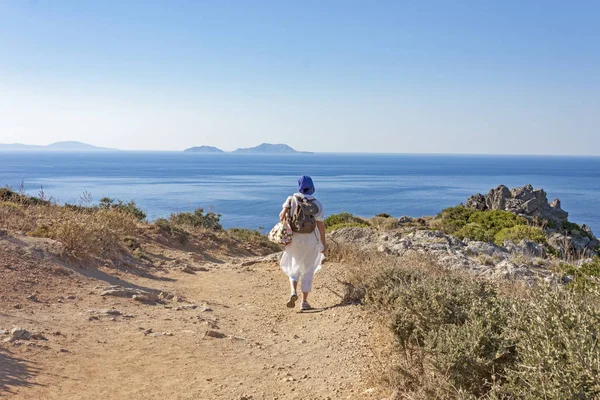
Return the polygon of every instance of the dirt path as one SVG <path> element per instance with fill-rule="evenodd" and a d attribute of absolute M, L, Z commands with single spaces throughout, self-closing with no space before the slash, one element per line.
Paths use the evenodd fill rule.
<path fill-rule="evenodd" d="M 186 301 L 169 300 L 164 304 L 146 305 L 125 297 L 99 296 L 112 274 L 76 271 L 69 278 L 69 286 L 62 289 L 56 285 L 37 285 L 36 301 L 23 299 L 15 309 L 14 297 L 5 296 L 0 311 L 0 329 L 8 330 L 15 326 L 42 333 L 49 340 L 35 340 L 0 344 L 0 396 L 15 399 L 338 399 L 384 398 L 386 393 L 371 387 L 369 366 L 376 364 L 369 343 L 370 322 L 360 306 L 338 306 L 339 298 L 333 292 L 343 291 L 334 278 L 341 265 L 328 264 L 315 277 L 315 293 L 310 299 L 315 311 L 303 313 L 285 308 L 288 285 L 276 262 L 264 262 L 244 267 L 236 262 L 213 266 L 207 270 L 190 274 L 177 270 L 165 270 L 148 279 L 122 272 L 119 282 L 126 286 L 136 286 L 174 293 Z M 102 311 L 109 309 L 122 315 L 108 315 Z"/>

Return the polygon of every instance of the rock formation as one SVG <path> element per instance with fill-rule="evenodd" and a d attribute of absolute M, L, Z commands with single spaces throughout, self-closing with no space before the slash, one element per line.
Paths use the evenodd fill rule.
<path fill-rule="evenodd" d="M 464 271 L 474 275 L 494 278 L 523 280 L 531 284 L 537 279 L 542 279 L 548 281 L 557 281 L 562 278 L 553 275 L 550 270 L 544 267 L 549 262 L 543 258 L 546 254 L 544 247 L 536 243 L 524 240 L 517 244 L 508 243 L 504 246 L 497 246 L 492 243 L 478 241 L 462 240 L 435 230 L 418 230 L 405 234 L 401 232 L 378 232 L 370 228 L 354 227 L 347 227 L 329 233 L 329 239 L 339 245 L 347 245 L 362 251 L 376 251 L 399 257 L 411 254 L 416 254 L 432 258 L 440 265 L 448 269 Z"/>
<path fill-rule="evenodd" d="M 543 227 L 546 240 L 543 244 L 523 239 L 515 243 L 506 239 L 501 246 L 492 243 L 459 238 L 433 229 L 425 220 L 417 226 L 410 225 L 413 219 L 409 217 L 399 218 L 399 230 L 381 231 L 370 228 L 353 227 L 339 229 L 328 234 L 329 240 L 339 245 L 347 245 L 359 250 L 375 251 L 401 257 L 407 254 L 414 253 L 435 259 L 437 263 L 449 269 L 460 269 L 475 275 L 506 279 L 518 279 L 532 283 L 540 278 L 547 281 L 564 282 L 567 277 L 555 275 L 550 267 L 555 262 L 581 261 L 587 257 L 599 256 L 600 242 L 586 225 L 580 225 L 567 221 L 568 213 L 561 209 L 560 201 L 556 199 L 549 203 L 545 191 L 541 189 L 535 189 L 530 185 L 510 190 L 506 186 L 502 185 L 485 195 L 477 194 L 468 198 L 465 207 L 476 209 L 481 211 L 494 210 L 509 211 Z M 557 260 L 549 255 L 561 256 Z"/>
<path fill-rule="evenodd" d="M 562 229 L 567 221 L 568 213 L 561 209 L 561 205 L 559 200 L 555 199 L 549 204 L 546 192 L 542 189 L 534 189 L 529 183 L 528 185 L 510 190 L 502 184 L 495 189 L 490 190 L 487 195 L 477 194 L 468 198 L 465 205 L 466 207 L 484 211 L 487 210 L 500 210 L 512 212 L 528 219 L 536 218 L 539 220 L 547 220 L 553 228 Z"/>
<path fill-rule="evenodd" d="M 548 202 L 546 192 L 542 189 L 534 189 L 530 184 L 510 190 L 503 184 L 492 190 L 486 195 L 477 194 L 468 198 L 464 206 L 482 211 L 489 210 L 499 210 L 508 211 L 540 224 L 545 220 L 549 222 L 545 228 L 548 236 L 548 243 L 563 256 L 568 255 L 577 257 L 592 256 L 596 254 L 600 243 L 588 226 L 575 224 L 568 221 L 568 213 L 561 208 L 561 204 L 559 199 Z"/>

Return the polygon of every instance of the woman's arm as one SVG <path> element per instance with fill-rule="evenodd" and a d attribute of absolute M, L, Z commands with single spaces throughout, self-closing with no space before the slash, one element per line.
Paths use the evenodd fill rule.
<path fill-rule="evenodd" d="M 322 221 L 316 221 L 318 229 L 319 229 L 320 237 L 321 242 L 323 246 L 323 253 L 325 253 L 326 247 L 325 233 L 325 229 L 324 222 Z"/>
<path fill-rule="evenodd" d="M 279 215 L 280 221 L 280 222 L 284 222 L 288 216 L 290 212 L 291 206 L 291 197 L 288 197 L 282 207 L 282 210 Z"/>
<path fill-rule="evenodd" d="M 281 223 L 282 221 L 283 223 L 286 219 L 290 209 L 284 207 L 280 213 L 279 215 Z"/>

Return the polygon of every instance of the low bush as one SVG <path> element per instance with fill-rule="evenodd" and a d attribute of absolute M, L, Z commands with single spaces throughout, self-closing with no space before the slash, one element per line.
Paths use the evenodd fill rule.
<path fill-rule="evenodd" d="M 557 288 L 539 287 L 531 290 L 523 301 L 512 302 L 512 311 L 503 335 L 514 344 L 517 360 L 504 370 L 501 384 L 495 385 L 491 393 L 495 398 L 576 399 L 591 399 L 600 397 L 600 350 L 598 340 L 600 332 L 600 316 L 597 302 L 591 302 L 584 296 Z"/>
<path fill-rule="evenodd" d="M 169 220 L 163 218 L 159 218 L 154 221 L 154 225 L 158 227 L 159 231 L 160 232 L 170 238 L 174 239 L 180 243 L 185 244 L 188 242 L 190 234 L 186 231 L 177 226 Z"/>
<path fill-rule="evenodd" d="M 128 248 L 133 251 L 134 250 L 139 249 L 141 246 L 139 242 L 135 237 L 131 236 L 126 236 L 123 240 L 123 241 L 127 248 Z"/>
<path fill-rule="evenodd" d="M 393 217 L 389 214 L 385 213 L 379 213 L 381 214 L 377 214 L 376 217 L 387 218 L 391 218 Z"/>
<path fill-rule="evenodd" d="M 220 219 L 221 215 L 210 212 L 204 213 L 203 208 L 198 208 L 193 213 L 189 212 L 186 212 L 171 214 L 170 219 L 174 224 L 193 227 L 196 228 L 204 228 L 214 230 L 222 230 L 222 226 L 220 223 Z"/>
<path fill-rule="evenodd" d="M 134 201 L 130 201 L 126 203 L 121 200 L 116 200 L 106 197 L 105 197 L 100 200 L 99 207 L 100 209 L 113 210 L 117 210 L 131 215 L 140 221 L 144 220 L 146 218 L 146 214 L 140 209 L 139 209 Z"/>
<path fill-rule="evenodd" d="M 511 241 L 517 243 L 524 239 L 529 241 L 533 241 L 540 244 L 547 244 L 546 236 L 540 227 L 524 225 L 518 225 L 508 228 L 504 228 L 497 233 L 494 237 L 494 241 L 499 247 L 503 244 L 505 240 Z"/>
<path fill-rule="evenodd" d="M 594 236 L 588 232 L 587 232 L 579 225 L 575 223 L 568 221 L 564 222 L 562 227 L 563 232 L 574 236 L 584 237 L 588 237 L 590 240 L 594 240 Z"/>
<path fill-rule="evenodd" d="M 473 240 L 489 242 L 494 242 L 497 234 L 504 229 L 509 229 L 518 226 L 527 226 L 528 222 L 525 218 L 517 216 L 510 212 L 498 210 L 489 210 L 483 211 L 467 208 L 462 205 L 445 209 L 436 217 L 437 221 L 433 225 L 438 227 L 445 233 L 454 235 L 460 239 L 467 238 Z M 521 229 L 519 228 L 513 231 L 506 231 L 505 234 L 525 234 L 526 232 L 537 238 L 537 235 L 533 235 L 535 231 L 525 228 Z"/>
<path fill-rule="evenodd" d="M 437 220 L 440 221 L 440 226 L 441 230 L 448 234 L 452 234 L 462 228 L 468 223 L 470 216 L 476 212 L 476 210 L 459 205 L 455 207 L 450 207 L 442 210 L 436 217 Z"/>
<path fill-rule="evenodd" d="M 407 353 L 407 362 L 399 366 L 399 371 L 404 378 L 402 386 L 417 391 L 427 387 L 424 393 L 428 398 L 445 398 L 456 393 L 473 395 L 479 397 L 490 391 L 490 385 L 515 357 L 511 348 L 502 333 L 509 316 L 506 300 L 501 297 L 490 282 L 472 280 L 457 276 L 448 275 L 424 279 L 404 279 L 403 284 L 395 288 L 395 300 L 391 326 L 402 352 Z"/>
<path fill-rule="evenodd" d="M 392 230 L 398 228 L 398 220 L 390 216 L 386 217 L 379 215 L 370 220 L 370 224 L 374 227 L 378 229 L 385 230 Z"/>
<path fill-rule="evenodd" d="M 333 214 L 329 216 L 324 219 L 324 224 L 328 232 L 345 227 L 366 227 L 370 226 L 369 222 L 361 218 L 346 212 L 344 212 L 337 214 Z"/>
<path fill-rule="evenodd" d="M 565 263 L 561 263 L 558 268 L 558 272 L 572 277 L 572 281 L 568 285 L 568 287 L 577 292 L 581 292 L 585 293 L 600 288 L 600 258 L 596 257 L 595 258 L 578 266 Z"/>
<path fill-rule="evenodd" d="M 469 223 L 458 230 L 453 234 L 460 239 L 469 238 L 467 239 L 488 242 L 493 242 L 496 231 L 488 229 L 481 225 L 476 223 Z"/>
<path fill-rule="evenodd" d="M 420 399 L 442 398 L 447 399 L 590 399 L 600 397 L 600 346 L 598 342 L 600 331 L 600 306 L 597 295 L 589 291 L 570 291 L 540 284 L 533 288 L 507 283 L 495 283 L 456 272 L 444 270 L 419 258 L 394 259 L 386 256 L 365 255 L 366 261 L 344 254 L 346 269 L 344 280 L 349 297 L 361 300 L 379 315 L 385 316 L 396 342 L 396 349 L 390 369 L 394 372 L 388 379 L 390 384 L 407 398 Z M 581 273 L 600 274 L 600 262 L 595 259 L 593 263 L 579 269 Z"/>
<path fill-rule="evenodd" d="M 66 251 L 75 257 L 83 259 L 96 256 L 108 256 L 119 249 L 123 236 L 132 235 L 135 231 L 137 219 L 131 215 L 117 210 L 100 210 L 94 213 L 84 213 L 70 212 L 65 208 L 56 209 L 52 218 L 45 223 L 40 224 L 29 233 L 33 236 L 48 237 L 63 243 Z"/>
<path fill-rule="evenodd" d="M 256 230 L 249 229 L 245 228 L 231 228 L 226 231 L 229 236 L 234 239 L 243 242 L 252 244 L 256 244 L 262 246 L 267 247 L 275 251 L 283 250 L 281 246 L 268 240 L 267 236 Z"/>
<path fill-rule="evenodd" d="M 43 199 L 38 197 L 30 196 L 16 192 L 8 188 L 0 188 L 0 201 L 5 202 L 11 202 L 20 204 L 25 205 L 49 205 L 52 203 L 48 200 Z"/>

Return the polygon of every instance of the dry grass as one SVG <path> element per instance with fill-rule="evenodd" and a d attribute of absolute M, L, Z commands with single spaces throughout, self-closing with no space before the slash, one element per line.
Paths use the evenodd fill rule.
<path fill-rule="evenodd" d="M 392 217 L 387 217 L 377 216 L 370 219 L 369 221 L 373 227 L 383 231 L 396 229 L 399 227 L 398 220 Z"/>
<path fill-rule="evenodd" d="M 265 236 L 256 231 L 239 229 L 225 231 L 221 229 L 218 214 L 205 213 L 200 208 L 193 213 L 173 214 L 170 219 L 159 219 L 152 223 L 145 222 L 142 211 L 132 202 L 126 203 L 118 200 L 102 199 L 100 206 L 59 205 L 49 201 L 28 196 L 5 188 L 0 190 L 0 229 L 16 232 L 33 236 L 53 239 L 63 244 L 65 255 L 81 260 L 90 261 L 96 258 L 105 259 L 115 259 L 127 253 L 138 260 L 151 261 L 142 248 L 154 241 L 165 246 L 193 251 L 203 254 L 209 252 L 217 254 L 250 255 L 265 255 L 281 249 L 267 241 Z"/>
<path fill-rule="evenodd" d="M 30 205 L 13 202 L 1 202 L 0 207 L 0 226 L 7 230 L 23 232 L 31 236 L 51 238 L 62 243 L 66 252 L 71 256 L 82 259 L 98 256 L 104 257 L 112 255 L 119 249 L 124 237 L 135 233 L 138 221 L 131 215 L 115 209 L 104 209 L 94 210 L 76 209 L 52 204 L 44 205 Z"/>

